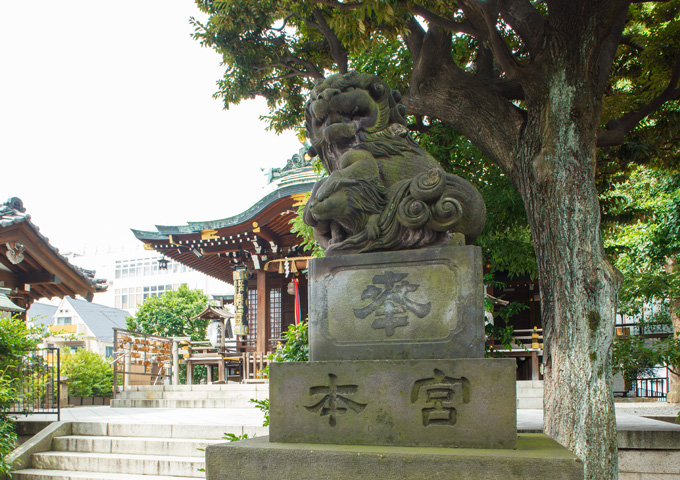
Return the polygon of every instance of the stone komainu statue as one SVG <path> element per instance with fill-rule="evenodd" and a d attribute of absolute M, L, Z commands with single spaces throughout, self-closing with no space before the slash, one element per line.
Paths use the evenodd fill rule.
<path fill-rule="evenodd" d="M 411 249 L 443 245 L 451 239 L 453 233 L 462 233 L 469 244 L 482 232 L 485 221 L 485 206 L 481 195 L 470 183 L 455 175 L 445 173 L 436 161 L 411 138 L 405 119 L 405 107 L 398 103 L 402 96 L 374 75 L 351 72 L 330 76 L 316 85 L 306 106 L 306 128 L 313 148 L 330 174 L 315 184 L 304 212 L 304 222 L 313 227 L 315 238 L 328 254 Z"/>

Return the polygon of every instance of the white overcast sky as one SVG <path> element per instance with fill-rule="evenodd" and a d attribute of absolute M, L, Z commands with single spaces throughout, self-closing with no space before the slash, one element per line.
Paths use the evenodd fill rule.
<path fill-rule="evenodd" d="M 0 202 L 15 196 L 22 199 L 35 224 L 61 252 L 136 243 L 129 229 L 154 230 L 154 225 L 175 225 L 193 221 L 224 218 L 241 212 L 257 199 L 266 179 L 259 169 L 280 166 L 301 147 L 293 131 L 280 136 L 265 131 L 266 125 L 257 118 L 268 111 L 263 101 L 251 100 L 225 111 L 220 100 L 211 97 L 223 72 L 219 55 L 191 38 L 190 16 L 202 16 L 192 0 L 34 0 L 28 1 L 0 0 Z"/>

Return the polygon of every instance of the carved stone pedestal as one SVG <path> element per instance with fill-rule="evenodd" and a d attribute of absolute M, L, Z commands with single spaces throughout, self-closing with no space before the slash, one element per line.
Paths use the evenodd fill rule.
<path fill-rule="evenodd" d="M 207 480 L 396 479 L 530 479 L 572 480 L 583 479 L 582 464 L 569 452 L 544 435 L 516 435 L 516 365 L 513 359 L 484 359 L 484 338 L 481 251 L 477 246 L 450 246 L 417 250 L 347 255 L 314 260 L 310 267 L 310 362 L 270 364 L 270 437 L 210 446 L 206 449 Z"/>
<path fill-rule="evenodd" d="M 576 457 L 547 436 L 540 434 L 522 434 L 517 438 L 517 449 L 489 449 L 359 446 L 283 443 L 271 442 L 265 437 L 208 446 L 206 450 L 206 479 L 211 480 L 305 480 L 309 479 L 338 480 L 510 480 L 579 480 L 583 478 L 583 465 Z"/>
<path fill-rule="evenodd" d="M 471 358 L 482 358 L 484 354 L 484 319 L 481 248 L 473 246 L 447 246 L 427 249 L 336 256 L 317 259 L 310 262 L 310 323 L 309 328 L 311 361 L 341 360 Z"/>
<path fill-rule="evenodd" d="M 514 359 L 447 359 L 443 360 L 364 361 L 281 363 L 270 365 L 270 440 L 275 442 L 365 445 L 492 448 L 516 448 L 515 363 Z"/>

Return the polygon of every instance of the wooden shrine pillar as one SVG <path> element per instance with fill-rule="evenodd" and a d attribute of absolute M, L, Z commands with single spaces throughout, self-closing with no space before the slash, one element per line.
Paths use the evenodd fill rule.
<path fill-rule="evenodd" d="M 256 343 L 256 352 L 262 354 L 269 351 L 270 333 L 270 297 L 268 277 L 267 273 L 263 270 L 257 270 L 257 320 Z"/>

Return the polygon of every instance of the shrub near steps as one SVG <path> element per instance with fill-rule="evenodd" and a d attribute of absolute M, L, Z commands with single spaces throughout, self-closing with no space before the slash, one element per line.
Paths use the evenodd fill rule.
<path fill-rule="evenodd" d="M 223 435 L 227 433 L 257 435 L 266 435 L 267 431 L 264 427 L 253 427 L 214 425 L 173 425 L 84 423 L 72 423 L 72 434 L 52 438 L 52 451 L 33 454 L 31 467 L 13 473 L 12 480 L 54 480 L 81 479 L 104 480 L 147 480 L 204 478 L 204 449 L 208 444 L 224 442 Z"/>
<path fill-rule="evenodd" d="M 116 398 L 111 401 L 111 407 L 116 408 L 253 408 L 250 399 L 263 400 L 269 396 L 269 383 L 235 384 L 207 385 L 184 385 L 132 386 L 116 394 Z"/>

